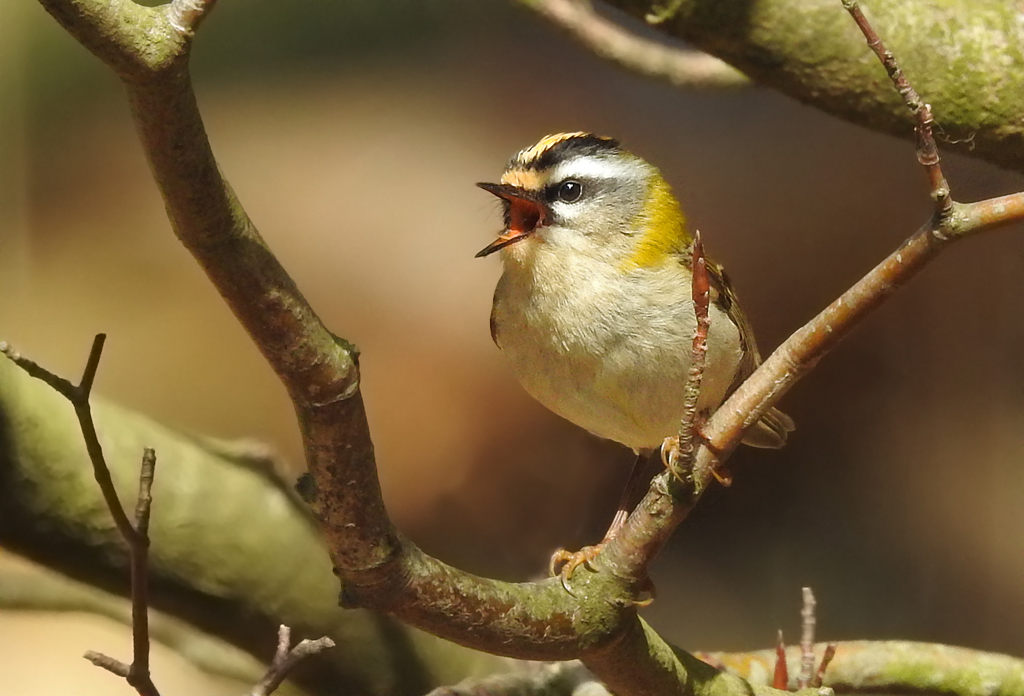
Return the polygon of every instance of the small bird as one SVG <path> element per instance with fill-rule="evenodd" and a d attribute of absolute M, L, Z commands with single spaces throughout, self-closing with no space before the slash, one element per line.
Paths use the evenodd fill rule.
<path fill-rule="evenodd" d="M 526 391 L 555 413 L 599 436 L 622 443 L 643 456 L 679 430 L 695 326 L 690 249 L 693 242 L 678 202 L 657 168 L 621 148 L 617 140 L 582 132 L 551 134 L 512 157 L 499 183 L 479 183 L 479 187 L 502 199 L 505 230 L 476 257 L 500 251 L 504 269 L 495 291 L 490 321 L 491 334 Z M 708 261 L 711 294 L 709 335 L 698 412 L 711 413 L 761 362 L 752 331 L 720 266 Z M 745 434 L 744 443 L 757 447 L 780 448 L 794 425 L 787 415 L 772 409 Z M 625 519 L 621 506 L 606 541 Z"/>

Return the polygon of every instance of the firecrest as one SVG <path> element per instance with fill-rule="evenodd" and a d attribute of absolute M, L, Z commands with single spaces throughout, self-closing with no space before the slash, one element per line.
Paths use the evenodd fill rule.
<path fill-rule="evenodd" d="M 505 228 L 499 237 L 476 255 L 481 258 L 500 250 L 504 271 L 496 287 L 490 322 L 491 334 L 526 391 L 557 414 L 599 436 L 617 441 L 638 452 L 651 451 L 679 429 L 695 324 L 691 288 L 691 238 L 676 198 L 658 170 L 609 138 L 578 132 L 550 135 L 513 156 L 499 183 L 477 184 L 503 201 Z M 698 410 L 712 412 L 762 361 L 751 329 L 720 266 L 707 261 L 712 288 L 706 362 Z M 781 448 L 794 423 L 779 410 L 771 410 L 745 434 L 744 443 L 757 447 Z"/>

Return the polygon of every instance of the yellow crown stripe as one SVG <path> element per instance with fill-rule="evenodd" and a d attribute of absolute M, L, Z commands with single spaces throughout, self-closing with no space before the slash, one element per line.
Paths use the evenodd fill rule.
<path fill-rule="evenodd" d="M 543 138 L 536 144 L 522 151 L 517 155 L 516 160 L 520 165 L 526 165 L 538 159 L 548 150 L 555 145 L 566 140 L 579 137 L 586 137 L 588 133 L 580 131 L 580 132 L 561 133 L 549 135 Z"/>

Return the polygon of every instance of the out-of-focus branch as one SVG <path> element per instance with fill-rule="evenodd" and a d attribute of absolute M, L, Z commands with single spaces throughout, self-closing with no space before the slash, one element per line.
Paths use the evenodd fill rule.
<path fill-rule="evenodd" d="M 140 472 L 134 527 L 129 523 L 119 501 L 92 421 L 90 396 L 106 335 L 98 334 L 95 339 L 82 379 L 77 387 L 14 352 L 4 343 L 0 343 L 0 351 L 25 371 L 52 386 L 73 403 L 86 439 L 93 467 L 112 516 L 124 518 L 128 526 L 121 531 L 130 552 L 133 649 L 133 660 L 130 665 L 96 651 L 87 651 L 84 657 L 95 665 L 123 678 L 142 696 L 160 696 L 149 671 L 150 642 L 148 614 L 148 555 L 150 543 L 149 530 L 152 501 L 151 490 L 155 474 L 156 456 L 152 447 L 144 450 Z M 277 649 L 268 671 L 251 692 L 251 696 L 270 696 L 300 661 L 334 646 L 334 641 L 327 637 L 302 641 L 292 649 L 290 628 L 281 624 Z"/>
<path fill-rule="evenodd" d="M 638 74 L 667 81 L 676 86 L 701 89 L 739 88 L 750 85 L 749 79 L 739 71 L 717 58 L 697 50 L 680 48 L 640 36 L 594 10 L 590 0 L 519 0 L 519 2 L 553 23 L 596 54 Z"/>
<path fill-rule="evenodd" d="M 908 139 L 915 121 L 901 99 L 882 78 L 878 64 L 865 60 L 863 47 L 848 20 L 835 11 L 836 0 L 764 0 L 726 3 L 703 0 L 607 0 L 608 4 L 642 20 L 665 9 L 655 28 L 724 60 L 761 85 L 774 88 L 799 101 L 865 127 Z M 1015 2 L 979 4 L 973 0 L 950 0 L 938 5 L 931 0 L 871 0 L 867 7 L 873 22 L 893 45 L 900 46 L 901 65 L 920 93 L 926 95 L 948 138 L 945 146 L 1019 172 L 1024 171 L 1024 123 L 1017 115 L 1024 113 L 1024 55 L 1013 48 L 1024 43 L 1024 28 L 1018 20 L 1019 8 Z"/>
<path fill-rule="evenodd" d="M 522 663 L 518 670 L 476 678 L 471 678 L 454 685 L 435 689 L 428 696 L 515 696 L 609 696 L 609 692 L 578 660 L 552 663 Z"/>
<path fill-rule="evenodd" d="M 811 684 L 815 671 L 815 657 L 813 649 L 815 638 L 816 620 L 816 601 L 812 590 L 809 586 L 802 588 L 801 635 L 800 645 L 801 653 L 800 668 L 797 679 L 797 688 L 806 688 Z"/>
<path fill-rule="evenodd" d="M 250 696 L 268 696 L 277 690 L 294 666 L 307 657 L 317 654 L 336 645 L 329 637 L 322 637 L 316 640 L 305 639 L 291 648 L 291 629 L 285 625 L 280 625 L 278 635 L 278 646 L 271 664 L 263 678 L 258 682 L 250 693 Z"/>
<path fill-rule="evenodd" d="M 82 582 L 0 548 L 0 611 L 9 610 L 24 612 L 68 613 L 79 616 L 89 614 L 130 627 L 131 623 L 131 604 L 122 597 L 105 591 L 94 585 Z M 246 684 L 255 683 L 265 671 L 264 663 L 237 647 L 161 610 L 150 608 L 150 634 L 154 643 L 159 643 L 174 651 L 199 670 Z"/>
<path fill-rule="evenodd" d="M 169 24 L 184 36 L 192 37 L 201 22 L 214 7 L 216 0 L 172 0 L 167 9 L 167 19 Z"/>
<path fill-rule="evenodd" d="M 997 693 L 1006 696 L 1024 694 L 1024 660 L 1011 656 L 937 644 L 902 641 L 849 641 L 836 643 L 835 655 L 824 677 L 824 684 L 840 692 L 862 691 L 925 694 L 955 694 L 959 696 L 979 696 Z M 774 649 L 746 653 L 696 653 L 702 659 L 753 682 L 768 682 L 775 659 Z M 802 652 L 798 646 L 788 648 L 786 653 L 790 671 L 799 670 Z M 814 646 L 815 658 L 822 660 L 828 648 L 823 642 Z"/>
<path fill-rule="evenodd" d="M 275 634 L 278 623 L 287 623 L 304 636 L 329 635 L 340 647 L 306 660 L 290 678 L 311 693 L 340 690 L 355 694 L 422 693 L 439 684 L 453 683 L 470 674 L 506 669 L 509 661 L 452 644 L 370 612 L 343 610 L 337 606 L 338 587 L 321 534 L 304 505 L 289 493 L 293 483 L 280 479 L 264 448 L 189 436 L 93 395 L 92 410 L 119 497 L 125 501 L 138 481 L 138 452 L 151 445 L 173 464 L 173 476 L 163 476 L 154 491 L 160 499 L 152 514 L 149 560 L 151 637 L 185 655 L 203 669 L 218 671 L 223 651 L 210 644 L 227 642 L 248 651 L 247 671 L 239 670 L 240 655 L 230 656 L 232 678 L 255 684 L 270 658 L 266 636 Z M 78 582 L 67 588 L 22 576 L 0 578 L 0 606 L 51 611 L 91 611 L 131 626 L 131 608 L 103 592 L 129 595 L 128 573 L 130 558 L 94 480 L 76 416 L 63 396 L 0 356 L 0 545 L 97 588 L 94 595 Z"/>
<path fill-rule="evenodd" d="M 129 520 L 122 507 L 106 464 L 93 419 L 90 401 L 91 391 L 106 336 L 98 333 L 95 338 L 80 383 L 76 385 L 46 370 L 34 362 L 22 356 L 5 342 L 0 342 L 0 352 L 31 376 L 44 382 L 71 402 L 78 418 L 95 477 L 118 530 L 130 547 L 137 541 L 139 535 Z"/>

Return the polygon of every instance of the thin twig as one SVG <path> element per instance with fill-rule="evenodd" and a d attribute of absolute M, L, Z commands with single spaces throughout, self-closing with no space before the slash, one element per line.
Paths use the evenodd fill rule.
<path fill-rule="evenodd" d="M 72 404 L 78 417 L 88 453 L 93 467 L 94 477 L 100 488 L 108 508 L 120 533 L 131 548 L 138 544 L 138 535 L 128 518 L 117 494 L 106 462 L 93 419 L 90 402 L 91 391 L 106 338 L 105 334 L 97 334 L 92 345 L 82 379 L 71 395 L 65 394 Z"/>
<path fill-rule="evenodd" d="M 97 482 L 117 528 L 128 546 L 130 555 L 131 590 L 133 629 L 133 663 L 129 665 L 108 656 L 92 651 L 85 652 L 85 658 L 97 665 L 125 679 L 142 696 L 160 696 L 149 674 L 148 586 L 148 532 L 151 502 L 151 488 L 155 473 L 155 452 L 148 447 L 144 451 L 140 474 L 139 489 L 135 510 L 135 526 L 133 526 L 120 502 L 105 460 L 92 415 L 90 399 L 106 336 L 102 333 L 95 336 L 80 383 L 76 385 L 21 356 L 6 343 L 0 343 L 0 351 L 31 376 L 45 382 L 70 401 L 76 413 Z"/>
<path fill-rule="evenodd" d="M 664 80 L 676 86 L 698 88 L 735 88 L 749 86 L 751 81 L 739 71 L 713 56 L 695 50 L 676 47 L 637 35 L 615 22 L 597 13 L 587 0 L 521 0 L 524 5 L 533 10 L 564 30 L 596 54 L 638 74 Z"/>
<path fill-rule="evenodd" d="M 127 679 L 130 672 L 130 665 L 129 665 L 107 655 L 93 651 L 86 651 L 83 656 L 86 659 L 91 662 L 96 666 L 104 669 L 119 677 Z"/>
<path fill-rule="evenodd" d="M 78 385 L 53 373 L 21 355 L 5 342 L 0 344 L 0 351 L 31 376 L 45 382 L 71 402 L 78 418 L 93 469 L 94 475 L 120 534 L 131 545 L 135 543 L 136 533 L 121 504 L 109 473 L 93 420 L 89 399 L 107 335 L 101 333 L 95 336 L 82 377 Z"/>
<path fill-rule="evenodd" d="M 848 11 L 863 34 L 869 46 L 879 59 L 886 70 L 896 89 L 916 119 L 917 149 L 917 159 L 926 168 L 937 218 L 942 219 L 949 215 L 953 207 L 951 193 L 940 166 L 940 158 L 932 129 L 933 117 L 930 105 L 923 100 L 913 87 L 898 64 L 893 53 L 887 49 L 877 33 L 868 21 L 856 0 L 842 0 L 843 7 Z"/>
<path fill-rule="evenodd" d="M 30 376 L 44 382 L 69 400 L 73 401 L 77 387 L 73 383 L 46 370 L 33 361 L 24 357 L 6 342 L 0 342 L 0 352 L 13 362 Z M 94 339 L 94 348 L 99 341 L 101 334 Z"/>
<path fill-rule="evenodd" d="M 800 689 L 807 688 L 813 678 L 815 662 L 814 647 L 814 639 L 816 624 L 816 602 L 812 589 L 805 586 L 802 590 L 802 597 L 803 601 L 801 613 L 801 624 L 802 628 L 800 645 L 801 651 L 801 667 L 796 686 Z"/>
<path fill-rule="evenodd" d="M 148 618 L 148 555 L 150 544 L 148 533 L 152 500 L 151 489 L 155 474 L 156 458 L 155 451 L 151 448 L 145 448 L 140 471 L 139 489 L 135 513 L 135 527 L 136 533 L 133 541 L 129 541 L 131 552 L 131 591 L 133 634 L 133 660 L 127 681 L 141 692 L 153 686 L 150 675 L 150 638 Z"/>
<path fill-rule="evenodd" d="M 88 401 L 99 365 L 106 338 L 106 334 L 100 333 L 95 336 L 80 383 L 78 387 L 78 398 L 83 401 Z"/>
<path fill-rule="evenodd" d="M 335 642 L 326 636 L 315 640 L 304 640 L 289 651 L 291 638 L 290 629 L 286 624 L 279 626 L 278 643 L 274 658 L 264 677 L 254 687 L 248 696 L 269 696 L 277 689 L 297 663 L 309 656 L 314 655 L 335 646 Z"/>
<path fill-rule="evenodd" d="M 837 643 L 829 643 L 824 652 L 821 661 L 814 677 L 809 686 L 812 688 L 817 688 L 823 686 L 825 674 L 828 668 L 835 656 L 837 648 Z"/>
<path fill-rule="evenodd" d="M 691 294 L 695 317 L 695 327 L 691 347 L 691 361 L 683 398 L 683 410 L 677 438 L 666 438 L 662 446 L 663 455 L 668 452 L 666 464 L 670 472 L 681 481 L 689 477 L 698 443 L 697 432 L 698 426 L 698 405 L 706 359 L 709 325 L 710 283 L 704 249 L 700 232 L 696 230 L 692 247 L 691 269 L 692 273 Z"/>

